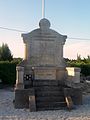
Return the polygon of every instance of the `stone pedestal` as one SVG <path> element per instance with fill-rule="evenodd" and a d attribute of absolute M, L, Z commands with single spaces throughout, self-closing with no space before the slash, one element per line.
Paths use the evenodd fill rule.
<path fill-rule="evenodd" d="M 16 68 L 17 74 L 16 85 L 16 89 L 23 89 L 24 87 L 23 77 L 24 75 L 24 67 L 18 66 Z"/>

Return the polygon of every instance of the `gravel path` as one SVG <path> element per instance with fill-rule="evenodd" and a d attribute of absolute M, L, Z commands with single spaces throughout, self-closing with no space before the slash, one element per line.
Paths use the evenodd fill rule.
<path fill-rule="evenodd" d="M 90 120 L 90 95 L 87 95 L 83 97 L 83 105 L 77 106 L 76 105 L 74 110 L 73 108 L 73 110 L 69 112 L 68 110 L 63 110 L 49 111 L 33 112 L 29 112 L 29 110 L 27 109 L 15 109 L 13 105 L 13 102 L 12 102 L 14 98 L 14 92 L 7 90 L 0 90 L 0 120 Z"/>

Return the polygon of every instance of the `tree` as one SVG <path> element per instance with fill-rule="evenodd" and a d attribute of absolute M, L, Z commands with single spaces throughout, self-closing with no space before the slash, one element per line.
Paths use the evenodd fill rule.
<path fill-rule="evenodd" d="M 13 57 L 9 48 L 8 45 L 3 43 L 1 47 L 0 45 L 0 61 L 10 61 L 14 58 Z"/>
<path fill-rule="evenodd" d="M 81 61 L 81 55 L 78 55 L 77 53 L 77 61 Z"/>
<path fill-rule="evenodd" d="M 88 54 L 87 59 L 90 60 L 90 56 Z"/>

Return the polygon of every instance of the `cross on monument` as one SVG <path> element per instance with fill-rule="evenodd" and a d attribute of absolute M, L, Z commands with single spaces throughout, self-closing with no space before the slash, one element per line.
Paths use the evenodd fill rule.
<path fill-rule="evenodd" d="M 42 18 L 45 18 L 45 0 L 42 0 Z"/>

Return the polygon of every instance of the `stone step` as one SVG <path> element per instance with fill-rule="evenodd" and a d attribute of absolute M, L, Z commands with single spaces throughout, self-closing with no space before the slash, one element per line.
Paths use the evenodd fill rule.
<path fill-rule="evenodd" d="M 35 80 L 34 79 L 33 84 L 34 87 L 39 86 L 58 86 L 58 81 L 56 80 Z"/>
<path fill-rule="evenodd" d="M 40 86 L 42 87 L 38 86 L 40 87 L 35 87 L 33 88 L 37 91 L 62 91 L 64 89 L 62 87 L 58 86 Z"/>
<path fill-rule="evenodd" d="M 47 91 L 49 92 L 45 91 L 35 91 L 35 96 L 37 97 L 42 96 L 40 97 L 45 97 L 50 96 L 48 97 L 55 96 L 64 96 L 63 92 L 59 91 Z"/>
<path fill-rule="evenodd" d="M 51 96 L 47 97 L 36 97 L 36 101 L 37 103 L 40 102 L 47 102 L 45 101 L 52 102 L 58 102 L 65 101 L 65 100 L 64 96 Z"/>
<path fill-rule="evenodd" d="M 67 108 L 65 107 L 57 106 L 59 107 L 53 107 L 55 108 L 51 107 L 41 107 L 37 108 L 37 111 L 42 111 L 55 110 L 65 110 Z"/>
<path fill-rule="evenodd" d="M 62 102 L 47 102 L 43 103 L 45 102 L 40 102 L 36 103 L 36 107 L 39 108 L 49 108 L 47 109 L 54 108 L 52 109 L 56 108 L 61 107 L 66 107 L 66 102 L 64 101 Z"/>
<path fill-rule="evenodd" d="M 66 107 L 66 104 L 64 96 L 63 86 L 59 84 L 59 82 L 55 80 L 36 80 L 32 82 L 34 83 L 33 84 L 35 91 L 36 105 L 37 110 L 53 110 L 57 109 L 55 110 L 62 109 L 64 107 Z"/>

